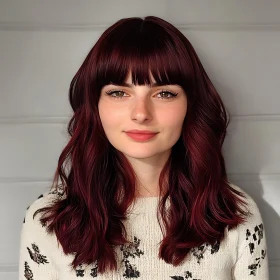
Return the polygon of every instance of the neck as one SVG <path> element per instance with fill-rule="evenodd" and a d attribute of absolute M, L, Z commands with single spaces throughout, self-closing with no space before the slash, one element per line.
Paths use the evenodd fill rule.
<path fill-rule="evenodd" d="M 139 159 L 128 157 L 128 159 L 133 168 L 136 175 L 136 190 L 135 197 L 157 197 L 160 195 L 159 182 L 159 178 L 164 166 L 169 158 L 170 150 L 165 152 L 148 158 Z"/>

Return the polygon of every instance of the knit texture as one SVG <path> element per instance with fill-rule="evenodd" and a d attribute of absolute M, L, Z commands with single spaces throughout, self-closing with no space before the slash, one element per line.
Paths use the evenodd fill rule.
<path fill-rule="evenodd" d="M 258 207 L 253 199 L 237 186 L 231 184 L 231 186 L 244 193 L 249 204 L 249 209 L 252 214 L 246 222 L 231 230 L 225 230 L 225 237 L 222 241 L 212 245 L 206 243 L 198 247 L 193 248 L 181 265 L 175 267 L 158 258 L 159 244 L 163 237 L 157 218 L 157 212 L 158 197 L 137 198 L 135 206 L 129 210 L 129 218 L 125 223 L 130 243 L 115 248 L 118 262 L 118 271 L 99 274 L 97 268 L 97 262 L 90 265 L 82 264 L 74 270 L 70 265 L 75 255 L 65 255 L 57 239 L 55 234 L 47 234 L 45 226 L 39 222 L 40 212 L 33 220 L 33 215 L 36 210 L 48 205 L 57 195 L 61 197 L 61 193 L 54 191 L 46 192 L 42 195 L 27 208 L 21 232 L 19 260 L 19 280 L 61 280 L 82 279 L 86 280 L 95 279 L 117 280 L 139 278 L 137 279 L 154 280 L 172 279 L 181 280 L 244 280 L 248 279 L 257 280 L 268 280 L 268 262 L 266 240 L 264 226 Z"/>

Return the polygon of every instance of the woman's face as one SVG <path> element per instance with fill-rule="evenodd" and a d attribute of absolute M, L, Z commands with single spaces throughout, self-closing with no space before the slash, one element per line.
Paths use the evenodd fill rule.
<path fill-rule="evenodd" d="M 142 159 L 164 154 L 170 152 L 172 147 L 180 137 L 183 123 L 187 110 L 187 99 L 186 94 L 182 88 L 178 85 L 156 86 L 150 87 L 146 85 L 142 86 L 132 84 L 131 73 L 127 78 L 126 83 L 131 84 L 131 87 L 108 84 L 102 88 L 98 106 L 101 121 L 106 135 L 110 143 L 118 150 L 128 157 Z M 132 129 L 143 130 L 149 130 L 157 133 L 153 138 L 140 142 L 129 137 L 125 132 Z M 113 94 L 108 96 L 108 91 Z M 177 94 L 174 98 L 171 94 Z"/>

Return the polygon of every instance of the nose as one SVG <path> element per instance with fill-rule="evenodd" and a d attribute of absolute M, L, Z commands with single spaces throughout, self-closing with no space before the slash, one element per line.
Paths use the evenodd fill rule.
<path fill-rule="evenodd" d="M 133 120 L 139 123 L 146 121 L 148 121 L 152 119 L 152 110 L 151 105 L 146 98 L 142 98 L 141 99 L 135 100 L 135 104 L 133 106 L 131 113 L 132 120 Z"/>

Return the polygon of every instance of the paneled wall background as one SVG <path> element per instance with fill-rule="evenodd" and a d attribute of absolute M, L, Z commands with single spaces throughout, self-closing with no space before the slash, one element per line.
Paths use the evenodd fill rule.
<path fill-rule="evenodd" d="M 249 0 L 243 1 L 227 0 L 196 0 L 190 1 L 144 0 L 140 1 L 126 0 L 111 1 L 39 0 L 14 0 L 4 1 L 0 0 L 0 167 L 0 217 L 1 221 L 0 242 L 0 279 L 13 280 L 18 279 L 18 260 L 19 236 L 26 207 L 50 186 L 59 155 L 66 142 L 66 126 L 71 114 L 70 106 L 68 102 L 68 91 L 70 82 L 88 52 L 105 29 L 119 19 L 125 17 L 154 15 L 170 21 L 182 31 L 192 43 L 232 117 L 224 147 L 224 154 L 230 180 L 248 192 L 257 202 L 263 217 L 267 232 L 270 273 L 272 280 L 280 279 L 280 203 L 280 99 L 279 95 L 280 81 L 279 73 L 280 57 L 280 1 L 269 1 Z"/>

